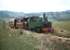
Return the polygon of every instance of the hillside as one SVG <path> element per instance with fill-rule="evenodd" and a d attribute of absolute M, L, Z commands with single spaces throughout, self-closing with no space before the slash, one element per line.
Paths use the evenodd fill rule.
<path fill-rule="evenodd" d="M 70 20 L 70 11 L 68 9 L 67 11 L 55 12 L 44 12 L 46 13 L 46 17 L 47 15 L 49 20 L 54 20 L 63 21 Z M 37 15 L 35 16 L 40 16 L 44 13 L 42 12 L 38 13 L 29 13 L 24 15 L 30 16 L 34 15 L 33 16 Z"/>
<path fill-rule="evenodd" d="M 48 15 L 48 19 L 51 20 L 56 20 L 60 21 L 65 20 L 63 21 L 70 20 L 70 10 L 66 10 L 68 11 L 55 12 L 45 12 L 46 14 L 47 17 Z M 42 12 L 33 13 L 29 13 L 17 12 L 5 11 L 0 11 L 0 18 L 4 19 L 2 18 L 15 17 L 20 17 L 23 16 L 21 17 L 26 16 L 40 16 L 44 13 Z"/>
<path fill-rule="evenodd" d="M 0 11 L 0 18 L 4 18 L 13 17 L 24 16 L 24 13 L 20 12 L 16 12 L 8 11 Z"/>

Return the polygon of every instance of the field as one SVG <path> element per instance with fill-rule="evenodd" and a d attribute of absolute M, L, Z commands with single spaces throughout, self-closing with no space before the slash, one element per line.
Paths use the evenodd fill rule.
<path fill-rule="evenodd" d="M 57 22 L 53 22 L 53 26 L 56 27 L 64 29 L 70 31 L 70 21 L 55 21 Z"/>
<path fill-rule="evenodd" d="M 55 34 L 64 36 L 69 37 L 70 37 L 70 21 L 55 21 L 57 22 L 53 22 L 53 26 L 56 32 Z"/>
<path fill-rule="evenodd" d="M 65 38 L 60 37 L 61 41 L 58 41 L 59 37 L 58 36 L 54 36 L 53 34 L 58 34 L 58 31 L 57 33 L 53 33 L 52 35 L 50 34 L 44 34 L 46 35 L 42 34 L 38 34 L 33 32 L 28 31 L 30 32 L 26 31 L 23 30 L 23 34 L 20 29 L 19 31 L 19 29 L 14 31 L 15 30 L 11 30 L 5 26 L 7 26 L 8 25 L 4 22 L 6 21 L 0 21 L 0 50 L 58 50 L 56 49 L 61 50 L 70 50 L 70 44 L 69 46 L 70 43 L 67 43 L 66 40 L 70 38 L 63 37 Z M 70 21 L 61 21 L 59 22 L 58 20 L 57 22 L 53 22 L 53 27 L 57 30 L 55 31 L 62 29 L 67 30 L 70 34 L 69 30 L 70 32 Z M 62 34 L 66 35 L 66 33 L 64 34 L 63 32 Z M 21 35 L 21 33 L 22 33 L 22 34 Z M 64 40 L 66 41 L 63 41 Z M 62 43 L 63 42 L 65 43 Z M 47 46 L 46 47 L 46 45 L 47 45 Z"/>

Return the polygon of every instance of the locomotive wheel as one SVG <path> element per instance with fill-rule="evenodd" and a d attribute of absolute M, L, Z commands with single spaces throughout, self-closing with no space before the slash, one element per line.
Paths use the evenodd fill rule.
<path fill-rule="evenodd" d="M 46 28 L 42 28 L 42 32 L 45 33 L 49 33 L 47 32 L 53 33 L 54 31 L 54 29 L 52 28 L 48 28 L 44 27 Z"/>
<path fill-rule="evenodd" d="M 44 33 L 48 32 L 48 29 L 46 28 L 42 28 L 42 32 Z"/>
<path fill-rule="evenodd" d="M 37 27 L 36 30 L 37 33 L 41 33 L 41 28 L 39 27 Z"/>

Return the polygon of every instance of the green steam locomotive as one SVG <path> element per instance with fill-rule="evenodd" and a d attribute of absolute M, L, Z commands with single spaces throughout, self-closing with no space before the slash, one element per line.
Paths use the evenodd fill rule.
<path fill-rule="evenodd" d="M 48 20 L 45 13 L 43 13 L 43 17 L 35 16 L 29 17 L 17 18 L 14 20 L 14 24 L 13 25 L 15 29 L 24 29 L 36 32 L 41 32 L 39 33 L 44 32 L 42 33 L 50 32 L 54 32 L 54 29 L 52 27 L 52 22 L 48 21 Z"/>

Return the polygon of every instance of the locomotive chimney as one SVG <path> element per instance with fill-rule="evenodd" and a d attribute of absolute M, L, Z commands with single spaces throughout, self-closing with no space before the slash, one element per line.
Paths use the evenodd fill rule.
<path fill-rule="evenodd" d="M 43 16 L 44 22 L 48 22 L 48 20 L 46 14 L 47 13 L 43 13 Z"/>

